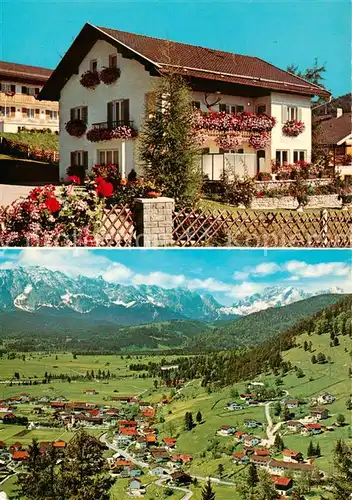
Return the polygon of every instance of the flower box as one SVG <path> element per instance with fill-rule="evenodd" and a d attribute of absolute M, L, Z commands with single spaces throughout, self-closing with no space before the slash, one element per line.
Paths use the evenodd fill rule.
<path fill-rule="evenodd" d="M 137 135 L 137 131 L 131 127 L 127 125 L 122 125 L 113 129 L 103 128 L 94 128 L 89 130 L 86 135 L 88 141 L 93 142 L 97 142 L 108 141 L 114 139 L 134 139 Z"/>
<path fill-rule="evenodd" d="M 286 121 L 282 128 L 283 135 L 284 135 L 288 137 L 296 137 L 305 131 L 305 126 L 303 122 L 299 121 L 291 120 L 287 120 L 289 121 Z"/>
<path fill-rule="evenodd" d="M 252 147 L 257 150 L 261 149 L 265 149 L 270 143 L 270 133 L 266 132 L 262 132 L 261 134 L 257 135 L 252 135 L 249 137 L 248 144 Z"/>
<path fill-rule="evenodd" d="M 80 80 L 80 84 L 86 88 L 90 89 L 94 89 L 100 82 L 100 79 L 99 72 L 95 70 L 88 70 L 82 74 Z"/>
<path fill-rule="evenodd" d="M 115 82 L 120 77 L 121 73 L 121 72 L 120 68 L 114 67 L 106 67 L 101 70 L 100 74 L 100 78 L 103 83 L 107 85 L 109 85 Z"/>
<path fill-rule="evenodd" d="M 69 135 L 76 137 L 80 137 L 86 132 L 87 126 L 83 121 L 78 119 L 74 119 L 67 122 L 65 126 L 65 130 L 67 131 Z"/>
<path fill-rule="evenodd" d="M 149 198 L 157 198 L 161 196 L 161 193 L 159 192 L 153 191 L 149 191 L 146 193 L 146 197 Z"/>

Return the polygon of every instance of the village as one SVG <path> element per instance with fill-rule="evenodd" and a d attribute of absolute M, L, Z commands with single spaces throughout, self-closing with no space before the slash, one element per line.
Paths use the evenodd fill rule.
<path fill-rule="evenodd" d="M 58 437 L 53 441 L 39 441 L 40 449 L 44 452 L 50 444 L 58 450 L 63 450 L 67 444 L 67 439 L 61 438 L 68 432 L 72 433 L 82 427 L 100 438 L 107 464 L 112 475 L 129 480 L 125 493 L 129 496 L 136 497 L 144 496 L 149 483 L 141 478 L 148 476 L 152 482 L 159 481 L 161 486 L 173 488 L 187 487 L 195 481 L 207 479 L 192 472 L 192 463 L 194 456 L 178 447 L 178 438 L 173 435 L 167 435 L 161 424 L 163 415 L 173 402 L 171 397 L 165 397 L 154 403 L 143 401 L 140 397 L 111 395 L 109 403 L 102 405 L 84 401 L 84 395 L 99 396 L 96 389 L 87 388 L 82 395 L 82 402 L 72 402 L 63 397 L 56 397 L 54 401 L 47 396 L 33 397 L 26 393 L 0 400 L 0 417 L 3 429 L 24 426 L 24 430 L 14 434 L 14 440 L 0 441 L 0 482 L 4 481 L 24 468 L 29 457 L 27 446 L 21 443 L 21 437 L 27 436 L 31 431 L 43 429 L 56 431 Z M 333 394 L 324 392 L 307 401 L 285 397 L 266 400 L 262 395 L 263 387 L 259 384 L 246 386 L 251 392 L 238 394 L 238 401 L 230 401 L 225 408 L 229 417 L 245 409 L 263 407 L 263 421 L 255 419 L 244 419 L 239 426 L 224 424 L 213 430 L 216 437 L 230 442 L 233 452 L 230 458 L 235 469 L 239 466 L 245 467 L 251 464 L 269 473 L 282 499 L 291 493 L 296 480 L 304 473 L 315 474 L 324 479 L 325 473 L 315 466 L 316 449 L 312 448 L 310 457 L 305 450 L 313 436 L 332 432 L 337 428 L 344 425 L 344 420 L 337 419 L 330 425 L 324 425 L 324 420 L 329 418 L 329 410 L 326 406 L 336 401 Z M 282 439 L 289 435 L 302 436 L 307 444 L 304 449 L 292 449 L 284 447 Z M 274 425 L 269 411 L 270 405 L 281 406 L 281 417 Z M 186 385 L 185 380 L 179 380 L 174 399 L 178 399 Z M 213 480 L 227 485 L 236 484 L 230 479 L 214 478 Z M 201 425 L 203 416 L 198 415 L 192 426 Z"/>

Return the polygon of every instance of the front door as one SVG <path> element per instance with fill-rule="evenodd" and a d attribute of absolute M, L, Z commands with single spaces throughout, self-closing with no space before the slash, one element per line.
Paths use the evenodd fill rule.
<path fill-rule="evenodd" d="M 257 175 L 260 171 L 264 171 L 265 159 L 265 150 L 258 150 L 257 153 Z"/>

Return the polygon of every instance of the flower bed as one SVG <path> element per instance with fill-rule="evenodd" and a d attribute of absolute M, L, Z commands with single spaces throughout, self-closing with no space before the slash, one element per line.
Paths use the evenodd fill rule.
<path fill-rule="evenodd" d="M 104 203 L 99 197 L 95 189 L 75 190 L 74 185 L 61 187 L 61 193 L 56 193 L 55 186 L 35 187 L 25 199 L 18 200 L 8 207 L 0 216 L 1 227 L 0 232 L 0 245 L 5 246 L 96 246 L 95 236 L 101 216 Z"/>
<path fill-rule="evenodd" d="M 287 120 L 289 121 L 286 121 L 282 128 L 283 135 L 290 137 L 296 137 L 302 133 L 304 132 L 305 128 L 304 122 L 292 120 Z"/>
<path fill-rule="evenodd" d="M 279 180 L 293 180 L 299 177 L 306 179 L 314 179 L 323 177 L 324 174 L 329 175 L 325 172 L 324 167 L 318 165 L 314 165 L 304 161 L 299 161 L 293 164 L 281 165 L 272 164 L 272 172 L 276 174 L 276 178 Z"/>
<path fill-rule="evenodd" d="M 121 73 L 121 72 L 120 68 L 114 67 L 106 67 L 101 70 L 100 75 L 100 80 L 107 85 L 109 85 L 115 82 L 120 77 Z"/>
<path fill-rule="evenodd" d="M 88 70 L 82 74 L 80 80 L 80 84 L 86 88 L 90 89 L 94 89 L 100 82 L 100 76 L 98 71 Z"/>
<path fill-rule="evenodd" d="M 87 126 L 82 120 L 76 119 L 67 122 L 65 126 L 65 130 L 69 133 L 69 135 L 76 137 L 80 137 L 85 133 L 87 129 Z"/>
<path fill-rule="evenodd" d="M 113 129 L 103 128 L 94 128 L 89 130 L 86 135 L 87 139 L 91 142 L 97 142 L 108 141 L 114 139 L 134 139 L 137 135 L 137 131 L 131 127 L 126 125 L 122 125 Z"/>

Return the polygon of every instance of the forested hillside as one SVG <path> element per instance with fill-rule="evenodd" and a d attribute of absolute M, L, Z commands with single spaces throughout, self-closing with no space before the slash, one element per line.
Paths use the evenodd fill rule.
<path fill-rule="evenodd" d="M 194 338 L 189 341 L 187 347 L 192 348 L 198 348 L 200 340 L 204 350 L 220 350 L 231 349 L 251 345 L 255 345 L 282 332 L 293 325 L 299 320 L 315 313 L 340 300 L 342 295 L 333 294 L 328 295 L 320 295 L 278 308 L 271 308 L 236 319 L 210 332 L 202 334 L 201 338 Z"/>

